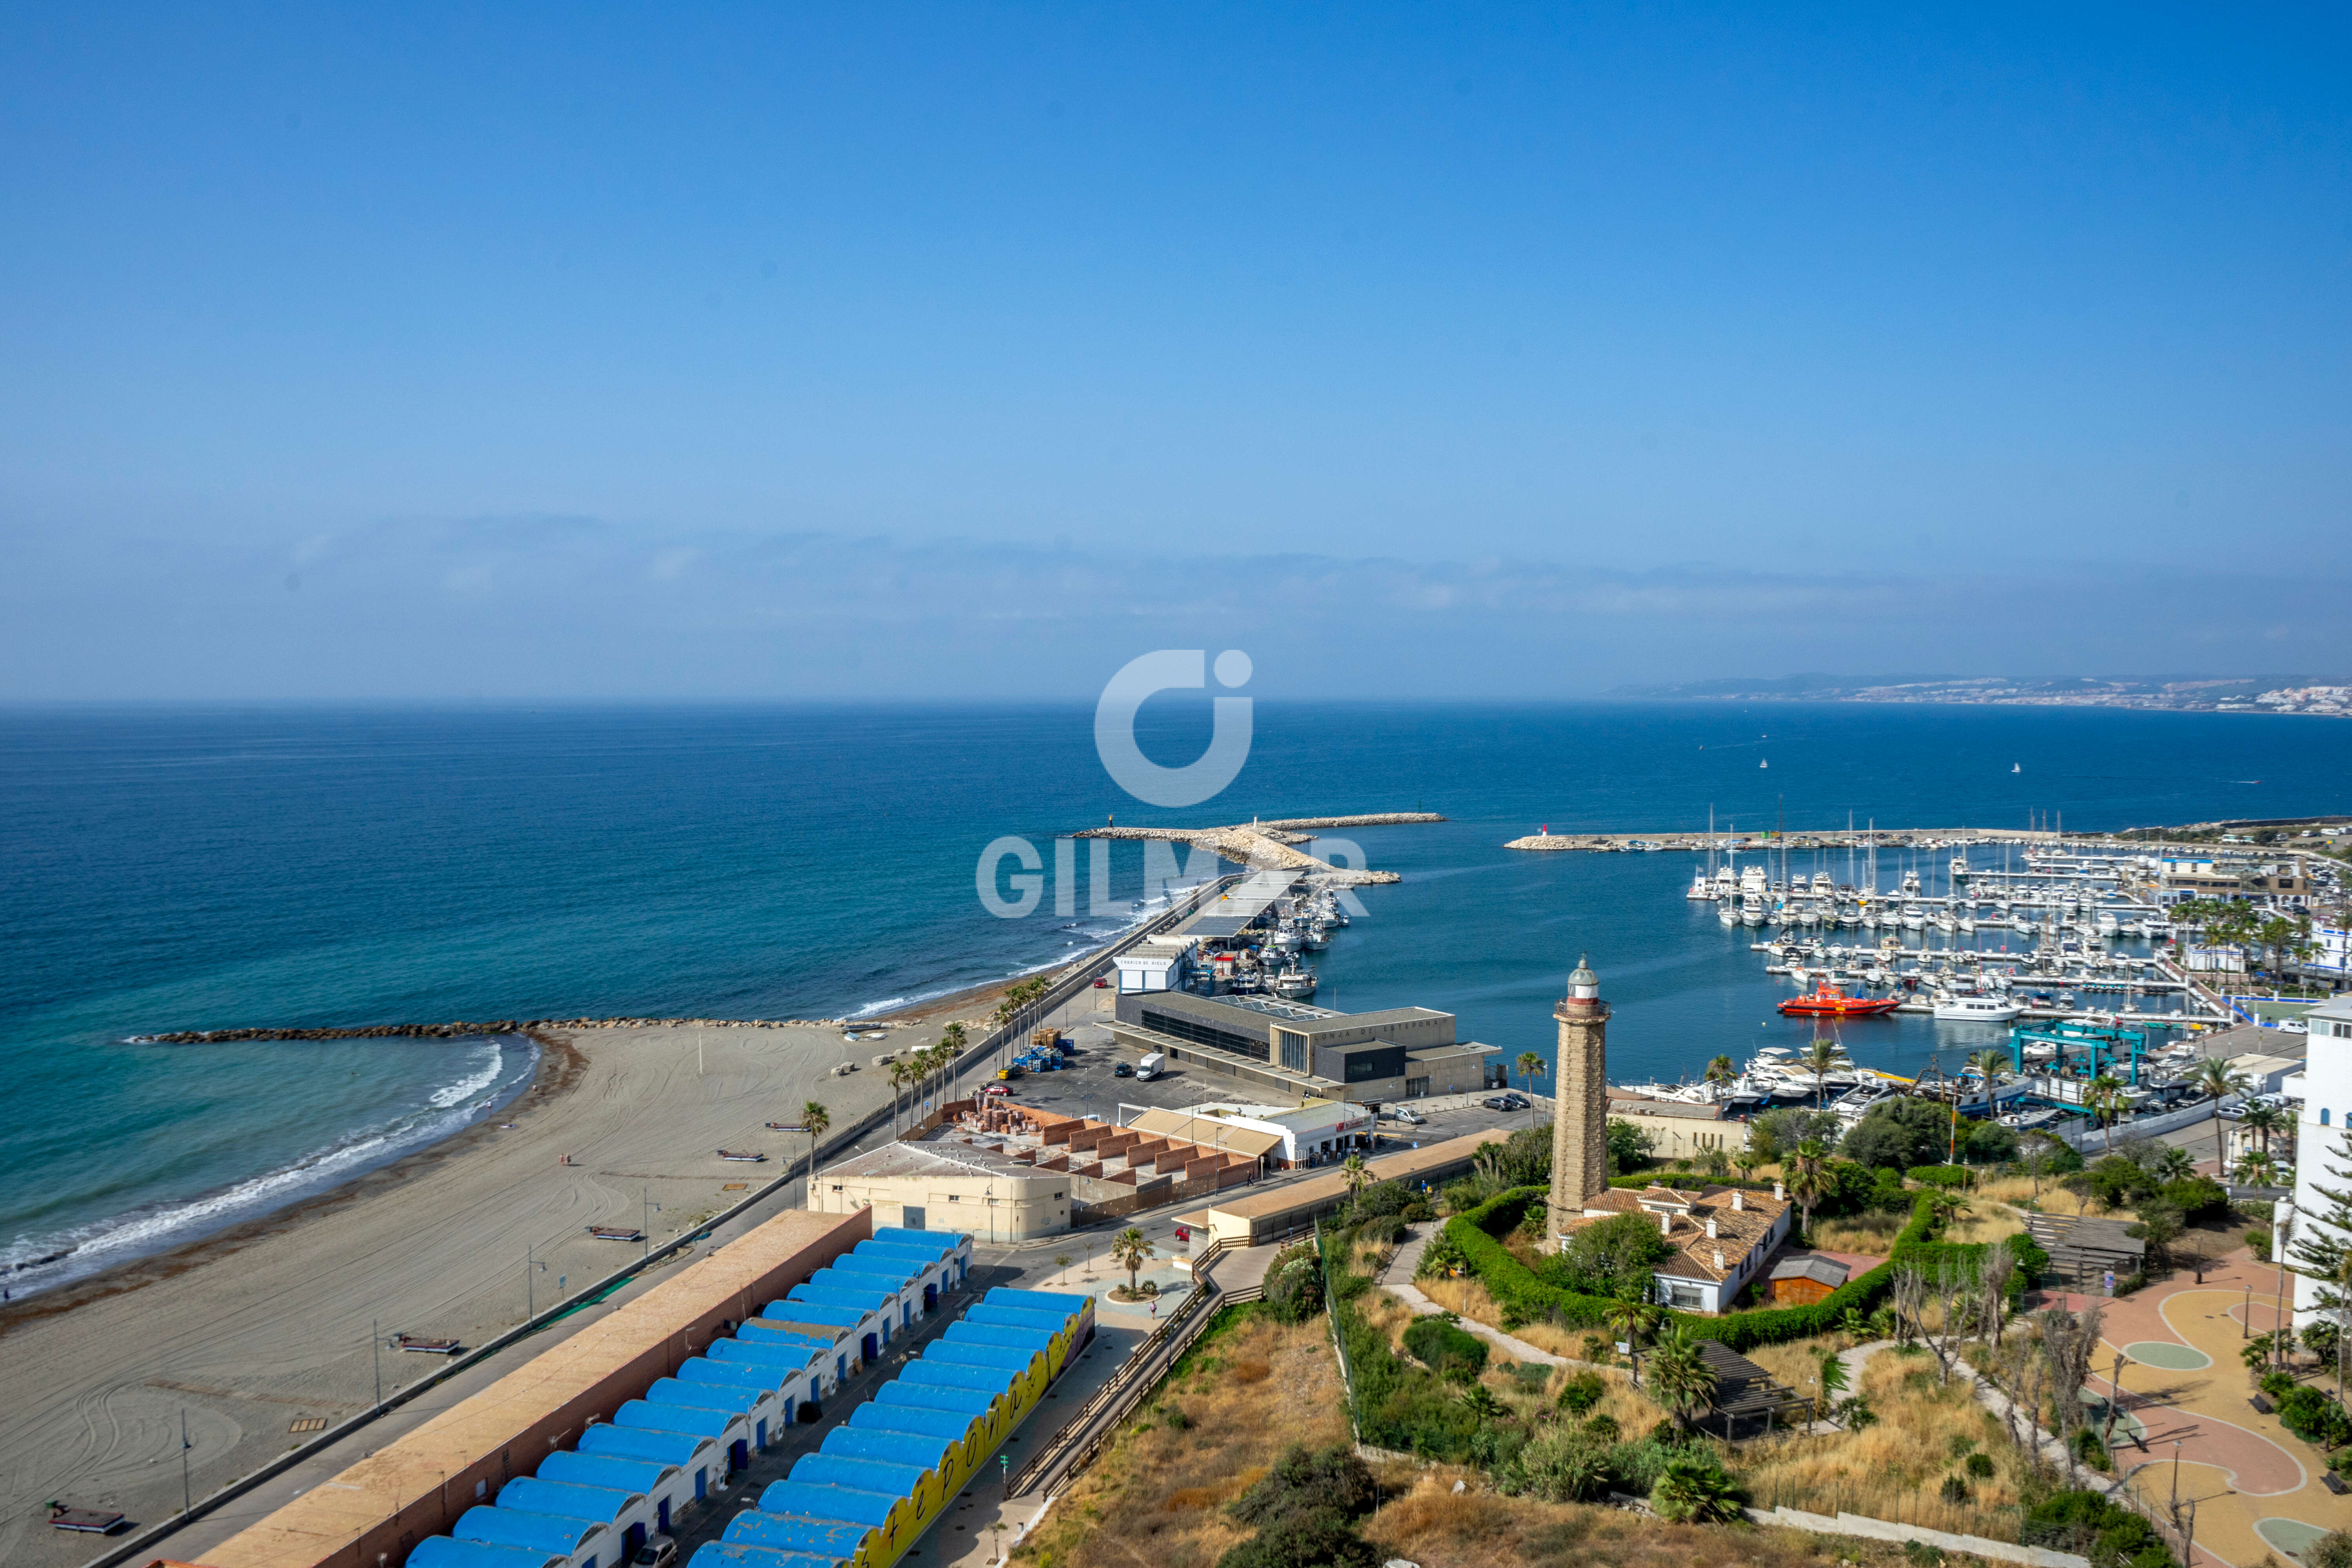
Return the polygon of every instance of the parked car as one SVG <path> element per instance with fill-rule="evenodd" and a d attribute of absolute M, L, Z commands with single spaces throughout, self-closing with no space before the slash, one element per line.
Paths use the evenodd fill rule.
<path fill-rule="evenodd" d="M 1113 1070 L 1113 1077 L 1120 1079 L 1127 1079 L 1134 1076 L 1134 1069 L 1132 1065 L 1122 1060 L 1115 1065 Z"/>
<path fill-rule="evenodd" d="M 639 1548 L 632 1560 L 635 1568 L 667 1568 L 677 1560 L 677 1549 L 675 1541 L 666 1537 L 658 1537 L 648 1541 L 646 1544 Z"/>
<path fill-rule="evenodd" d="M 1531 1102 L 1516 1093 L 1506 1093 L 1486 1098 L 1482 1103 L 1487 1109 L 1505 1112 L 1528 1109 Z"/>
<path fill-rule="evenodd" d="M 1425 1117 L 1407 1107 L 1397 1107 L 1389 1113 L 1395 1121 L 1415 1126 L 1424 1125 L 1427 1121 Z"/>
<path fill-rule="evenodd" d="M 1010 1096 L 1013 1092 L 1009 1086 L 1003 1083 L 990 1083 L 982 1086 L 981 1094 L 991 1096 Z"/>

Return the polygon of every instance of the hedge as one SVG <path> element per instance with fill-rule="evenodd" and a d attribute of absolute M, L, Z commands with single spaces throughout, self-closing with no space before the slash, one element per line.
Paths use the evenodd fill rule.
<path fill-rule="evenodd" d="M 1967 1167 L 1950 1165 L 1915 1166 L 1905 1173 L 1907 1178 L 1927 1185 L 1953 1188 L 1965 1186 L 1971 1173 Z"/>
<path fill-rule="evenodd" d="M 1849 1280 L 1818 1302 L 1798 1307 L 1751 1310 L 1714 1317 L 1668 1311 L 1666 1318 L 1697 1337 L 1716 1340 L 1734 1350 L 1817 1336 L 1838 1329 L 1849 1310 L 1870 1312 L 1892 1286 L 1897 1264 L 1916 1264 L 1932 1270 L 1948 1258 L 1971 1266 L 1984 1251 L 1984 1244 L 1939 1244 L 1930 1239 L 1937 1223 L 1932 1194 L 1922 1194 L 1893 1247 L 1890 1261 Z M 1445 1230 L 1509 1321 L 1549 1321 L 1569 1328 L 1601 1327 L 1617 1301 L 1545 1284 L 1496 1238 L 1517 1227 L 1530 1202 L 1546 1196 L 1546 1189 L 1533 1186 L 1510 1190 L 1447 1222 Z M 2031 1279 L 2048 1264 L 2047 1255 L 2026 1237 L 2010 1238 L 2020 1266 L 2011 1283 L 2013 1303 Z"/>
<path fill-rule="evenodd" d="M 1678 1173 L 1662 1169 L 1643 1173 L 1607 1178 L 1607 1186 L 1613 1189 L 1643 1189 L 1653 1185 L 1674 1187 L 1679 1183 L 1687 1183 L 1695 1180 L 1705 1185 L 1730 1188 L 1737 1187 L 1750 1191 L 1769 1192 L 1775 1184 L 1770 1180 L 1731 1177 L 1718 1179 L 1706 1176 L 1701 1172 Z"/>

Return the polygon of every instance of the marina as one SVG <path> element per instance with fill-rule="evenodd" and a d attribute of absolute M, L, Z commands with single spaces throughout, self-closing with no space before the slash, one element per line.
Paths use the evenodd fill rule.
<path fill-rule="evenodd" d="M 1892 848 L 1868 829 L 1834 847 L 1775 840 L 1741 858 L 1736 840 L 1716 839 L 1685 894 L 1687 902 L 1712 905 L 1727 934 L 1769 931 L 1743 945 L 1794 991 L 1777 1005 L 1783 1016 L 1813 1019 L 1818 1033 L 1807 1049 L 1766 1046 L 1741 1065 L 1718 1055 L 1701 1080 L 1625 1085 L 1623 1092 L 1650 1100 L 1717 1105 L 1738 1117 L 1775 1104 L 1816 1104 L 1853 1126 L 1874 1105 L 1896 1095 L 1948 1100 L 1959 1117 L 1994 1117 L 2016 1130 L 2059 1130 L 2181 1110 L 2206 1097 L 2196 1078 L 2205 1055 L 2197 1035 L 2240 1020 L 2158 945 L 2176 934 L 2165 894 L 2164 858 L 2154 851 L 2063 843 L 1913 842 Z M 1947 1071 L 1937 1050 L 1923 1073 L 1908 1077 L 1854 1066 L 1836 1026 L 1893 1015 L 1925 1016 L 1958 1065 Z"/>

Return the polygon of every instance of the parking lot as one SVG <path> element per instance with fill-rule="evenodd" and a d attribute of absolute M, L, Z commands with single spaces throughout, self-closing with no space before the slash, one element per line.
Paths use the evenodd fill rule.
<path fill-rule="evenodd" d="M 1200 1068 L 1173 1063 L 1152 1081 L 1116 1077 L 1114 1068 L 1122 1062 L 1132 1068 L 1142 1055 L 1114 1045 L 1108 1025 L 1115 994 L 1106 989 L 1085 993 L 1054 1016 L 1053 1026 L 1063 1028 L 1077 1049 L 1067 1068 L 1047 1073 L 1030 1073 L 1008 1084 L 1013 1103 L 1118 1124 L 1131 1120 L 1138 1109 L 1181 1110 L 1206 1102 L 1265 1103 L 1263 1090 Z M 1506 1114 L 1486 1110 L 1474 1099 L 1465 1106 L 1448 1100 L 1412 1105 L 1426 1121 L 1413 1127 L 1383 1119 L 1380 1124 L 1379 1152 L 1388 1152 L 1499 1127 L 1515 1128 L 1529 1125 L 1529 1109 Z"/>

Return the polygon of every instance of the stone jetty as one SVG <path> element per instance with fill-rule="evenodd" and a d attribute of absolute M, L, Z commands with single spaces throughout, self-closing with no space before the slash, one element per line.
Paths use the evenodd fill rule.
<path fill-rule="evenodd" d="M 1741 851 L 1822 849 L 1849 847 L 1950 847 L 1969 844 L 2005 843 L 2045 845 L 2063 842 L 2057 833 L 2044 830 L 1958 828 L 1790 829 L 1778 837 L 1767 833 L 1722 831 L 1711 837 L 1706 833 L 1683 830 L 1640 833 L 1533 834 L 1506 842 L 1503 848 L 1530 851 L 1622 851 L 1635 847 L 1676 851 L 1701 851 L 1735 847 Z"/>
<path fill-rule="evenodd" d="M 1311 840 L 1317 829 L 1444 822 L 1440 814 L 1413 812 L 1365 814 L 1272 820 L 1201 828 L 1122 827 L 1112 826 L 1078 831 L 1076 837 L 1182 842 L 1211 849 L 1223 858 L 1253 867 L 1316 872 L 1336 886 L 1394 883 L 1402 880 L 1399 873 L 1336 868 L 1293 847 Z"/>

